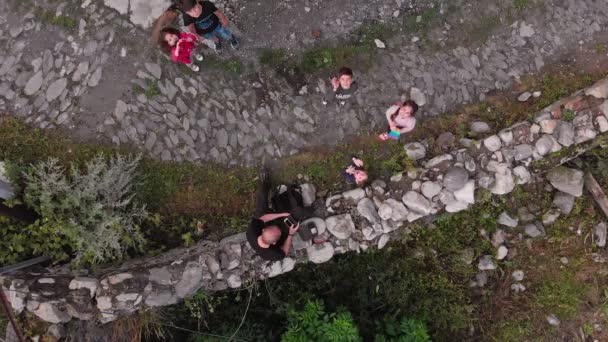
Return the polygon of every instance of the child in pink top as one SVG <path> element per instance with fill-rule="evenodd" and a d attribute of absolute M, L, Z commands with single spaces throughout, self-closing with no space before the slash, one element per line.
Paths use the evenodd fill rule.
<path fill-rule="evenodd" d="M 189 66 L 194 71 L 198 71 L 199 67 L 193 63 L 192 54 L 197 61 L 203 61 L 203 56 L 199 54 L 194 54 L 194 51 L 197 46 L 197 38 L 194 34 L 183 32 L 173 28 L 168 27 L 161 30 L 160 37 L 160 41 L 161 49 L 166 53 L 170 54 L 172 59 L 174 62 L 183 63 Z"/>
<path fill-rule="evenodd" d="M 380 134 L 379 137 L 382 140 L 398 140 L 401 134 L 409 132 L 413 130 L 416 124 L 416 120 L 414 116 L 418 109 L 418 105 L 412 100 L 408 100 L 401 104 L 391 106 L 386 112 L 386 116 L 388 123 L 388 132 Z"/>

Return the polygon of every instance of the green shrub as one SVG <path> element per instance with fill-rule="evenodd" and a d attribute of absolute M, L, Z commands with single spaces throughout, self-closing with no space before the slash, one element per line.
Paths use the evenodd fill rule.
<path fill-rule="evenodd" d="M 58 239 L 69 246 L 69 254 L 74 254 L 74 265 L 93 264 L 115 259 L 120 259 L 128 248 L 142 248 L 144 240 L 137 224 L 148 215 L 144 207 L 132 202 L 132 182 L 140 157 L 124 157 L 119 155 L 107 161 L 102 155 L 98 155 L 85 164 L 83 173 L 73 162 L 68 173 L 55 158 L 35 165 L 25 172 L 24 200 L 27 205 L 38 213 L 41 218 L 30 227 L 32 234 L 38 234 L 49 239 L 34 245 L 34 249 L 50 255 L 57 261 L 67 257 L 62 243 L 52 243 Z"/>
<path fill-rule="evenodd" d="M 323 303 L 319 301 L 308 301 L 301 312 L 291 308 L 288 313 L 288 330 L 281 336 L 281 341 L 286 342 L 295 342 L 316 341 L 339 342 L 362 341 L 357 328 L 349 311 L 341 310 L 331 314 L 326 313 Z"/>
<path fill-rule="evenodd" d="M 375 340 L 377 342 L 430 342 L 431 340 L 426 327 L 423 322 L 413 319 L 404 319 L 399 322 L 395 320 L 385 320 L 383 323 L 383 330 L 384 334 L 380 335 L 376 335 Z"/>

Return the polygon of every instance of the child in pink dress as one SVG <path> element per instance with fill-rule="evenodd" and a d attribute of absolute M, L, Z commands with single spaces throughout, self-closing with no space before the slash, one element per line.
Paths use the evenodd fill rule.
<path fill-rule="evenodd" d="M 199 54 L 195 54 L 194 52 L 197 46 L 197 38 L 194 34 L 183 32 L 173 28 L 168 27 L 161 30 L 160 37 L 160 41 L 161 49 L 166 53 L 171 55 L 171 57 L 174 62 L 183 63 L 187 65 L 194 71 L 198 71 L 199 67 L 193 63 L 192 56 L 194 53 L 194 58 L 198 61 L 203 61 L 203 56 Z"/>

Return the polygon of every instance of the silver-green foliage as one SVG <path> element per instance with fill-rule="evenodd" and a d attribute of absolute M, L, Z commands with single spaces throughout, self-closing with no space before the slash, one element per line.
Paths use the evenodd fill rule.
<path fill-rule="evenodd" d="M 75 163 L 71 164 L 69 171 L 60 165 L 56 159 L 50 159 L 33 166 L 25 175 L 24 199 L 26 204 L 38 212 L 42 218 L 37 224 L 67 239 L 74 255 L 73 263 L 77 265 L 98 263 L 115 259 L 120 259 L 128 248 L 141 248 L 145 242 L 138 225 L 148 214 L 144 206 L 137 204 L 133 199 L 133 182 L 140 157 L 118 155 L 108 159 L 102 155 L 98 155 L 85 164 L 82 171 Z"/>

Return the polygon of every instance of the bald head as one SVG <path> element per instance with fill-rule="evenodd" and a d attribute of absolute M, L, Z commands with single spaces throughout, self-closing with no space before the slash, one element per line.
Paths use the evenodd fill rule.
<path fill-rule="evenodd" d="M 278 227 L 273 225 L 274 226 L 270 226 L 263 229 L 261 237 L 263 242 L 269 245 L 273 245 L 274 244 L 280 239 L 281 235 L 281 231 Z"/>

